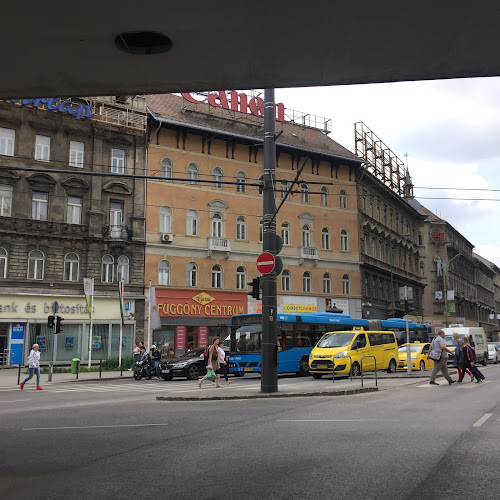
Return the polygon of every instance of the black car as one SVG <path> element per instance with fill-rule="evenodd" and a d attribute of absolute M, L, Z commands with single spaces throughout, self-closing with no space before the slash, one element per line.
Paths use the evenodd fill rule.
<path fill-rule="evenodd" d="M 160 366 L 161 370 L 160 376 L 165 380 L 171 380 L 175 377 L 185 377 L 189 380 L 197 380 L 201 376 L 206 375 L 206 362 L 204 358 L 204 352 L 208 347 L 198 347 L 190 350 L 181 356 L 163 361 Z"/>

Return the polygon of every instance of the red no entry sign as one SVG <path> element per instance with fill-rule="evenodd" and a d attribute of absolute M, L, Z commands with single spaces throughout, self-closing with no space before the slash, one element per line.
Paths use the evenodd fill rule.
<path fill-rule="evenodd" d="M 265 253 L 260 254 L 257 260 L 256 264 L 258 271 L 262 274 L 267 274 L 274 270 L 275 263 L 275 259 L 272 254 L 268 252 L 263 252 Z"/>

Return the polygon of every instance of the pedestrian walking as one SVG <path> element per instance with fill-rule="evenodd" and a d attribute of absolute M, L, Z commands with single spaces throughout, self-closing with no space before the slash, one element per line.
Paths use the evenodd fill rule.
<path fill-rule="evenodd" d="M 29 355 L 29 375 L 24 381 L 20 383 L 20 389 L 23 390 L 25 385 L 33 376 L 36 372 L 37 381 L 37 385 L 36 390 L 42 390 L 40 383 L 40 358 L 39 345 L 35 343 L 33 345 Z"/>
<path fill-rule="evenodd" d="M 231 384 L 233 382 L 228 379 L 228 358 L 224 349 L 223 348 L 224 344 L 222 340 L 219 343 L 218 349 L 219 353 L 219 360 L 221 373 L 224 377 L 227 384 Z"/>
<path fill-rule="evenodd" d="M 453 332 L 453 339 L 457 342 L 457 346 L 455 350 L 454 355 L 453 366 L 457 368 L 457 370 L 459 381 L 462 379 L 463 361 L 463 344 L 457 332 Z M 464 371 L 471 377 L 471 381 L 473 381 L 474 377 L 467 367 Z"/>
<path fill-rule="evenodd" d="M 482 382 L 485 378 L 484 376 L 477 367 L 474 363 L 476 359 L 475 350 L 470 346 L 468 338 L 464 337 L 462 341 L 463 343 L 463 363 L 464 371 L 461 376 L 459 382 L 462 382 L 466 367 L 470 370 L 476 379 L 476 383 Z"/>
<path fill-rule="evenodd" d="M 140 354 L 140 350 L 139 343 L 137 342 L 135 342 L 135 346 L 132 352 L 133 356 L 133 363 L 129 371 L 132 371 L 137 363 L 139 359 Z"/>
<path fill-rule="evenodd" d="M 213 344 L 211 345 L 209 350 L 208 357 L 207 366 L 211 366 L 216 375 L 216 387 L 220 387 L 220 372 L 219 353 L 218 348 L 219 342 L 219 338 L 215 337 L 213 340 Z M 201 388 L 203 381 L 207 378 L 206 374 L 198 383 L 199 387 Z"/>
<path fill-rule="evenodd" d="M 443 375 L 450 385 L 457 381 L 452 379 L 449 374 L 447 366 L 448 354 L 453 352 L 446 347 L 444 339 L 445 334 L 444 330 L 440 330 L 436 338 L 432 341 L 430 350 L 427 358 L 433 360 L 434 364 L 430 377 L 430 385 L 440 385 L 435 382 L 437 374 L 441 371 Z"/>

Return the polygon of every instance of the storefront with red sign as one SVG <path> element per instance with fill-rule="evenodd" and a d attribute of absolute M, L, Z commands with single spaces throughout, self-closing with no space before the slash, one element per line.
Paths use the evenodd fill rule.
<path fill-rule="evenodd" d="M 229 334 L 230 319 L 232 315 L 247 313 L 247 293 L 206 291 L 160 289 L 156 288 L 156 296 L 158 311 L 161 319 L 162 329 L 154 331 L 154 340 L 163 354 L 176 355 L 182 354 L 189 349 L 208 345 L 214 337 L 226 338 Z"/>

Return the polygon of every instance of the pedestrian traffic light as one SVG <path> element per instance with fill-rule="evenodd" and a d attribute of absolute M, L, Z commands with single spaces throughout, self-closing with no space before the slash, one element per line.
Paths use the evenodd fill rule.
<path fill-rule="evenodd" d="M 62 321 L 65 319 L 57 315 L 56 326 L 56 330 L 55 332 L 56 334 L 61 332 L 63 331 L 62 326 Z"/>
<path fill-rule="evenodd" d="M 55 316 L 51 315 L 49 315 L 47 320 L 47 324 L 48 328 L 52 329 L 54 326 Z"/>
<path fill-rule="evenodd" d="M 258 300 L 260 300 L 260 277 L 258 277 L 249 282 L 248 281 L 248 285 L 252 287 L 251 291 L 247 292 L 247 294 Z"/>

